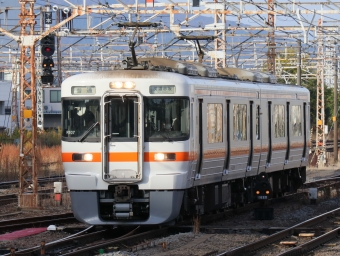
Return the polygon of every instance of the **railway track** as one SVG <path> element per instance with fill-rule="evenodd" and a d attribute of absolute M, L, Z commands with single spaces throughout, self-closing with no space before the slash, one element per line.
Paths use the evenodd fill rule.
<path fill-rule="evenodd" d="M 165 236 L 182 232 L 188 232 L 192 231 L 192 222 L 183 222 L 181 226 L 170 227 L 166 228 L 143 231 L 140 227 L 131 233 L 125 233 L 121 235 L 122 231 L 116 230 L 98 230 L 90 229 L 79 234 L 73 235 L 69 238 L 62 239 L 59 241 L 55 241 L 44 245 L 45 252 L 56 255 L 93 255 L 103 249 L 108 252 L 109 252 L 112 247 L 128 248 L 131 250 L 137 250 L 144 247 L 152 246 L 153 240 Z M 250 204 L 243 207 L 228 210 L 218 213 L 205 216 L 202 216 L 201 221 L 202 224 L 209 223 L 224 219 L 228 216 L 230 216 L 251 210 L 259 204 L 256 203 L 254 204 Z M 288 195 L 280 198 L 275 198 L 269 201 L 268 204 L 272 204 L 278 202 L 293 200 L 307 197 L 306 191 L 301 193 Z M 339 178 L 333 178 L 329 181 L 324 180 L 321 182 L 322 186 L 334 186 Z M 280 232 L 288 232 L 288 234 L 301 231 L 301 227 L 297 226 L 288 231 L 282 230 Z M 47 219 L 45 223 L 44 220 L 41 225 L 46 223 L 55 224 L 57 223 L 53 220 Z M 5 225 L 0 223 L 0 230 L 2 230 L 2 225 L 6 227 L 15 225 L 9 222 Z M 27 253 L 31 253 L 33 249 L 36 251 L 41 250 L 40 246 L 39 248 L 29 248 Z M 23 223 L 29 221 L 24 225 L 31 225 L 28 223 L 34 223 L 32 220 L 26 219 Z M 310 184 L 306 187 L 312 187 L 318 184 L 317 182 L 313 182 L 313 184 Z M 23 251 L 20 251 L 20 255 L 33 255 L 31 254 L 27 254 Z M 19 224 L 17 226 L 23 227 L 23 225 Z M 41 224 L 32 224 L 36 226 Z M 244 255 L 242 254 L 233 254 L 236 255 Z M 306 228 L 304 224 L 302 228 Z M 145 240 L 149 240 L 149 242 L 145 242 Z"/>
<path fill-rule="evenodd" d="M 325 147 L 328 153 L 329 152 L 333 152 L 334 146 L 334 140 L 326 140 Z M 316 140 L 312 141 L 311 146 L 311 151 L 314 152 L 316 147 L 316 142 L 314 141 Z M 338 148 L 340 148 L 340 140 L 338 140 Z M 320 142 L 319 147 L 321 147 L 322 146 Z"/>
<path fill-rule="evenodd" d="M 12 219 L 8 220 L 0 221 L 0 233 L 4 233 L 6 232 L 18 230 L 26 228 L 37 227 L 47 226 L 52 224 L 69 223 L 76 222 L 78 221 L 74 218 L 73 213 L 63 213 L 65 214 L 51 215 L 47 215 L 43 216 L 26 218 Z"/>
<path fill-rule="evenodd" d="M 60 176 L 56 176 L 42 177 L 38 178 L 38 183 L 41 185 L 48 183 L 54 182 L 57 181 L 65 181 L 65 177 L 63 174 L 62 176 L 58 175 Z M 14 186 L 18 186 L 19 182 L 18 180 L 15 180 L 11 181 L 4 181 L 0 182 L 0 188 L 3 189 L 9 188 Z"/>
<path fill-rule="evenodd" d="M 152 230 L 142 231 L 142 228 L 138 227 L 128 232 L 123 232 L 118 227 L 111 230 L 105 229 L 97 230 L 92 226 L 87 229 L 75 234 L 60 240 L 47 243 L 42 246 L 37 246 L 15 252 L 21 256 L 25 256 L 38 255 L 43 253 L 48 255 L 81 256 L 92 255 L 99 254 L 100 249 L 124 245 L 124 247 L 131 245 L 132 247 L 138 243 L 147 239 L 152 239 L 166 235 L 168 235 L 170 228 L 154 229 Z M 10 256 L 10 253 L 3 256 Z"/>
<path fill-rule="evenodd" d="M 1 206 L 12 203 L 18 202 L 18 194 L 9 194 L 5 195 L 1 195 L 0 198 L 0 206 Z M 54 189 L 46 188 L 48 189 L 43 188 L 39 188 L 38 194 L 50 194 L 54 193 Z M 64 188 L 66 188 L 65 186 Z"/>
<path fill-rule="evenodd" d="M 119 229 L 109 231 L 107 230 L 103 230 L 74 236 L 50 243 L 44 245 L 45 252 L 54 255 L 90 255 L 99 254 L 100 249 L 110 252 L 110 248 L 118 247 L 123 248 L 128 248 L 132 251 L 149 246 L 153 246 L 154 240 L 172 234 L 177 234 L 181 232 L 188 232 L 192 231 L 192 225 L 184 226 L 182 225 L 189 222 L 184 222 L 180 225 L 171 227 L 165 227 L 160 229 L 156 227 L 152 230 L 143 231 L 140 227 L 128 233 L 119 236 Z M 227 216 L 246 211 L 257 205 L 256 203 L 245 207 L 229 210 L 222 213 L 215 214 L 202 217 L 202 223 L 209 223 L 223 219 Z M 36 247 L 27 249 L 24 251 L 18 251 L 18 254 L 23 255 L 31 255 L 33 250 L 37 251 L 42 249 L 40 248 Z M 295 195 L 291 195 L 278 199 L 273 199 L 273 202 L 292 199 Z"/>
<path fill-rule="evenodd" d="M 9 195 L 4 195 L 0 196 L 0 206 L 1 206 L 15 202 L 18 202 L 18 198 L 16 194 L 7 194 Z"/>
<path fill-rule="evenodd" d="M 307 228 L 321 223 L 335 217 L 335 215 L 340 215 L 340 208 L 336 209 L 328 212 L 293 226 L 289 228 L 285 229 L 267 237 L 253 243 L 227 251 L 217 255 L 220 256 L 234 256 L 255 254 L 262 255 L 260 250 L 263 248 L 267 248 L 273 244 L 277 244 L 280 240 L 282 245 L 297 245 L 290 242 L 285 242 L 286 238 L 291 236 L 295 233 L 303 234 L 299 228 Z M 323 235 L 318 238 L 314 238 L 311 242 L 302 244 L 297 248 L 289 250 L 278 255 L 303 255 L 300 253 L 313 249 L 321 244 L 334 238 L 338 235 L 339 228 L 330 231 Z M 315 234 L 317 234 L 317 227 L 314 231 L 308 230 L 308 237 L 314 237 Z"/>

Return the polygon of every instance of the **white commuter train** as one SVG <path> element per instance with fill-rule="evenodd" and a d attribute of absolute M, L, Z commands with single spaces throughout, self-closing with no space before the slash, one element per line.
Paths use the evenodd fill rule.
<path fill-rule="evenodd" d="M 74 215 L 78 220 L 94 225 L 143 225 L 171 223 L 181 216 L 202 213 L 247 203 L 257 199 L 254 189 L 257 174 L 265 172 L 271 185 L 271 193 L 276 196 L 295 190 L 305 181 L 308 155 L 310 122 L 309 91 L 302 86 L 277 84 L 270 76 L 232 68 L 215 69 L 195 63 L 188 63 L 158 58 L 140 59 L 138 67 L 81 74 L 70 77 L 63 82 L 61 91 L 62 103 L 62 156 L 67 184 L 70 191 Z"/>

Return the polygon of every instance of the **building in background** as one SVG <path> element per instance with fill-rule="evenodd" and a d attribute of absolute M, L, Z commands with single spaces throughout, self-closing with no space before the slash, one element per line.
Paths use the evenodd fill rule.
<path fill-rule="evenodd" d="M 47 88 L 43 88 L 43 99 L 44 121 L 44 129 L 58 128 L 61 124 L 61 87 L 49 87 Z M 12 112 L 12 74 L 6 73 L 0 71 L 0 131 L 12 128 L 11 120 Z M 20 93 L 18 89 L 17 102 L 17 107 L 18 112 L 17 114 L 19 118 L 20 112 L 20 103 L 19 101 L 20 97 Z M 27 105 L 28 109 L 30 104 L 28 100 Z"/>
<path fill-rule="evenodd" d="M 59 87 L 46 87 L 48 88 L 43 88 L 43 99 L 44 121 L 44 129 L 57 128 L 61 126 L 61 88 Z"/>
<path fill-rule="evenodd" d="M 0 131 L 2 131 L 8 128 L 11 128 L 11 108 L 12 94 L 11 90 L 12 86 L 12 82 L 4 80 L 4 73 L 0 71 Z"/>

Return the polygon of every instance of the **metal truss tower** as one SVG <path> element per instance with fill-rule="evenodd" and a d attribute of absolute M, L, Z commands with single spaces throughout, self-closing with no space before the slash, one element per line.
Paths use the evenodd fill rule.
<path fill-rule="evenodd" d="M 21 7 L 21 12 L 19 15 L 21 27 L 21 31 L 19 39 L 21 44 L 20 69 L 20 156 L 19 169 L 20 173 L 19 188 L 19 207 L 30 208 L 37 208 L 39 205 L 37 175 L 37 155 L 36 146 L 37 132 L 36 109 L 36 91 L 35 60 L 34 27 L 36 23 L 35 19 L 34 8 L 35 0 L 19 0 Z M 33 185 L 32 192 L 28 194 L 26 190 L 32 182 Z M 26 105 L 27 100 L 31 100 L 31 110 Z"/>
<path fill-rule="evenodd" d="M 336 54 L 335 43 L 334 39 L 328 38 L 327 37 L 325 47 L 324 66 L 324 73 L 325 79 L 324 77 L 325 85 L 326 87 L 330 88 L 334 88 L 334 78 L 335 68 Z"/>
<path fill-rule="evenodd" d="M 216 52 L 215 61 L 215 68 L 226 67 L 226 32 L 225 28 L 220 30 L 215 30 L 214 34 L 215 36 L 214 47 Z M 214 15 L 214 23 L 217 25 L 221 24 L 223 28 L 224 27 L 226 23 L 226 14 L 222 12 L 218 14 L 218 9 L 221 8 L 222 10 L 222 7 L 224 12 L 226 5 L 221 3 L 218 3 L 215 8 L 216 8 L 216 12 Z M 217 53 L 221 53 L 222 54 L 217 54 Z"/>
<path fill-rule="evenodd" d="M 76 17 L 85 13 L 80 6 L 74 8 L 71 15 L 67 18 L 47 31 L 38 36 L 34 34 L 35 21 L 36 17 L 34 13 L 34 8 L 35 0 L 19 0 L 20 5 L 19 24 L 21 24 L 21 30 L 19 36 L 13 34 L 0 27 L 0 32 L 14 39 L 20 46 L 20 69 L 19 67 L 20 75 L 20 138 L 19 167 L 19 197 L 18 204 L 20 208 L 38 208 L 40 205 L 38 194 L 37 169 L 37 150 L 36 146 L 37 136 L 37 95 L 36 84 L 35 61 L 35 45 L 37 41 L 59 28 Z M 30 108 L 28 100 L 31 104 Z M 28 190 L 30 186 L 32 189 Z"/>
<path fill-rule="evenodd" d="M 315 153 L 317 156 L 317 163 L 316 163 L 318 167 L 322 167 L 326 161 L 325 148 L 325 135 L 324 126 L 325 122 L 324 109 L 324 43 L 322 29 L 323 24 L 321 18 L 318 22 L 318 39 L 317 46 L 318 44 L 317 57 L 317 97 L 316 130 L 316 144 Z"/>
<path fill-rule="evenodd" d="M 268 25 L 269 25 L 271 29 L 268 33 L 268 41 L 267 45 L 268 49 L 267 54 L 267 58 L 268 72 L 275 75 L 276 72 L 275 67 L 275 61 L 276 57 L 275 48 L 276 44 L 275 43 L 275 21 L 274 10 L 275 12 L 274 0 L 268 0 Z"/>

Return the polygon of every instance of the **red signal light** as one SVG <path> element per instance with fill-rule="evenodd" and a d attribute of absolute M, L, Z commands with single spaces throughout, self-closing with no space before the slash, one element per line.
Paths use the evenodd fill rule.
<path fill-rule="evenodd" d="M 54 54 L 55 50 L 55 35 L 50 34 L 41 39 L 40 46 L 41 44 L 41 52 L 43 56 L 48 57 L 52 56 Z"/>

